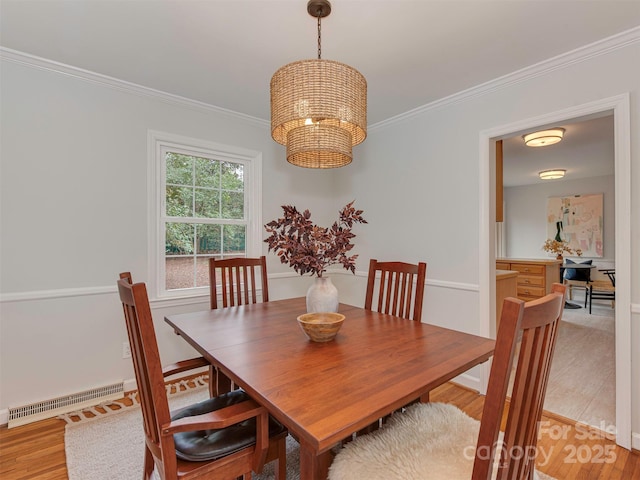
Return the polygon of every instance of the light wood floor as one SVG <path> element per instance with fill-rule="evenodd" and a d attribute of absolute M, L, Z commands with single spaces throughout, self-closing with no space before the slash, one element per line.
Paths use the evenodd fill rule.
<path fill-rule="evenodd" d="M 613 441 L 607 439 L 595 432 L 589 432 L 583 428 L 559 419 L 543 416 L 539 443 L 538 466 L 539 470 L 561 480 L 577 479 L 592 480 L 640 480 L 640 454 L 617 447 Z M 64 437 L 65 421 L 57 419 L 50 419 L 8 430 L 5 426 L 0 429 L 0 478 L 7 480 L 39 479 L 64 480 L 68 479 L 64 447 Z M 480 418 L 484 397 L 462 387 L 449 383 L 431 392 L 430 399 L 434 401 L 453 403 L 475 418 Z"/>

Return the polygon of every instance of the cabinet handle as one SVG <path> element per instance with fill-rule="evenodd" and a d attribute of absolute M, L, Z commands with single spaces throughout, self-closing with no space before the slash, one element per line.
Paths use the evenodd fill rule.
<path fill-rule="evenodd" d="M 523 282 L 529 284 L 530 282 L 531 281 L 527 279 Z"/>
<path fill-rule="evenodd" d="M 525 272 L 529 272 L 529 268 L 525 268 L 524 270 Z"/>

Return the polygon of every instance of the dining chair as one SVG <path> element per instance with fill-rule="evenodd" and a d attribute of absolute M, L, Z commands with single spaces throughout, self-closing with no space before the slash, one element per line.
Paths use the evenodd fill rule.
<path fill-rule="evenodd" d="M 585 300 L 589 284 L 591 281 L 591 268 L 571 268 L 571 265 L 578 263 L 569 259 L 565 259 L 565 264 L 561 270 L 564 270 L 562 277 L 563 283 L 568 286 L 568 299 L 573 301 L 573 289 L 577 287 L 585 290 Z M 592 260 L 588 260 L 580 263 L 586 265 L 592 265 Z"/>
<path fill-rule="evenodd" d="M 165 373 L 170 371 L 176 373 L 183 371 L 188 371 L 197 368 L 208 366 L 210 367 L 209 362 L 203 357 L 197 357 L 180 361 L 174 364 L 169 365 L 163 368 L 163 372 L 167 376 L 169 375 Z M 129 271 L 118 274 L 120 279 L 126 281 L 129 285 L 133 284 L 132 274 Z M 132 339 L 129 335 L 129 345 L 132 346 Z M 124 310 L 125 317 L 127 314 L 126 307 Z M 209 380 L 211 382 L 211 376 Z"/>
<path fill-rule="evenodd" d="M 416 264 L 394 261 L 381 262 L 372 258 L 370 262 L 364 308 L 368 310 L 374 310 L 381 313 L 389 314 L 416 321 L 421 321 L 427 264 L 423 262 Z M 369 433 L 377 429 L 381 422 L 386 422 L 390 417 L 386 416 L 357 432 L 356 435 L 361 435 Z M 423 401 L 428 401 L 428 393 L 419 398 Z M 348 438 L 343 441 L 348 442 L 352 439 Z"/>
<path fill-rule="evenodd" d="M 549 295 L 527 302 L 511 297 L 504 300 L 486 396 L 480 423 L 453 405 L 438 403 L 422 403 L 413 405 L 403 412 L 394 414 L 382 428 L 372 433 L 358 437 L 344 446 L 337 454 L 330 468 L 328 480 L 342 480 L 364 478 L 369 480 L 456 479 L 489 480 L 494 477 L 498 480 L 533 480 L 538 427 L 541 417 L 551 364 L 567 287 L 555 282 Z M 519 342 L 519 350 L 510 401 L 507 405 L 508 385 Z M 505 431 L 500 432 L 505 406 L 507 407 Z"/>
<path fill-rule="evenodd" d="M 262 256 L 257 258 L 239 258 L 217 259 L 212 256 L 209 260 L 210 304 L 213 309 L 257 303 L 258 299 L 257 285 L 261 286 L 261 300 L 266 303 L 269 299 L 266 257 Z M 218 369 L 211 365 L 209 375 L 213 394 L 228 392 L 235 388 L 232 381 Z M 258 274 L 260 278 L 259 284 L 255 281 Z M 221 302 L 217 299 L 220 294 Z"/>
<path fill-rule="evenodd" d="M 258 258 L 240 258 L 218 259 L 211 257 L 209 261 L 209 270 L 211 301 L 211 309 L 219 308 L 218 294 L 222 296 L 222 307 L 257 303 L 257 295 L 256 278 L 259 273 L 262 301 L 265 302 L 269 300 L 266 260 L 265 255 Z"/>
<path fill-rule="evenodd" d="M 265 463 L 276 461 L 276 479 L 285 480 L 286 452 L 285 442 L 287 431 L 282 425 L 269 416 L 267 410 L 255 402 L 242 389 L 214 397 L 173 412 L 169 410 L 164 378 L 207 364 L 193 361 L 184 363 L 179 362 L 171 369 L 162 369 L 152 316 L 145 283 L 131 284 L 126 277 L 118 280 L 117 285 L 124 312 L 131 348 L 145 435 L 145 450 L 143 480 L 158 478 L 162 479 L 235 478 L 251 479 L 251 470 L 260 473 Z"/>
<path fill-rule="evenodd" d="M 586 309 L 588 299 L 589 311 L 590 315 L 592 312 L 592 299 L 610 300 L 613 308 L 615 305 L 615 269 L 599 269 L 599 271 L 603 273 L 608 277 L 609 281 L 593 281 L 588 285 L 585 300 L 585 307 Z"/>
<path fill-rule="evenodd" d="M 369 267 L 367 287 L 364 308 L 370 310 L 375 310 L 379 312 L 417 321 L 421 321 L 422 309 L 427 265 L 423 261 L 416 265 L 408 263 L 394 261 L 380 262 L 371 258 Z"/>

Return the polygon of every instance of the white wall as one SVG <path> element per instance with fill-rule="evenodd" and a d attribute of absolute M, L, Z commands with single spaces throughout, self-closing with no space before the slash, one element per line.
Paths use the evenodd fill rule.
<path fill-rule="evenodd" d="M 532 75 L 517 75 L 494 86 L 486 85 L 425 107 L 401 118 L 394 119 L 370 129 L 369 139 L 361 145 L 360 160 L 345 168 L 346 172 L 338 177 L 338 189 L 353 198 L 368 212 L 367 236 L 358 242 L 359 270 L 365 270 L 368 257 L 393 258 L 428 262 L 426 298 L 423 314 L 423 321 L 454 326 L 470 332 L 479 332 L 481 328 L 478 293 L 479 286 L 480 150 L 479 138 L 482 132 L 607 98 L 630 92 L 631 128 L 631 248 L 632 358 L 632 431 L 636 432 L 635 445 L 640 445 L 640 351 L 640 327 L 640 195 L 640 138 L 637 134 L 640 128 L 640 43 L 637 39 L 623 47 L 605 51 L 601 54 L 573 58 L 560 68 L 558 62 L 551 62 L 551 68 L 538 67 Z"/>
<path fill-rule="evenodd" d="M 51 72 L 6 62 L 2 66 L 2 293 L 110 287 L 118 271 L 130 268 L 138 280 L 146 280 L 145 190 L 146 130 L 154 129 L 263 151 L 263 221 L 279 216 L 281 203 L 289 203 L 311 209 L 320 224 L 331 220 L 340 206 L 354 198 L 370 223 L 357 227 L 358 272 L 365 272 L 370 258 L 428 262 L 424 321 L 472 332 L 480 332 L 479 291 L 480 173 L 479 135 L 482 131 L 630 91 L 631 104 L 631 192 L 640 192 L 640 65 L 640 42 L 636 41 L 551 68 L 451 98 L 370 128 L 368 140 L 354 150 L 355 162 L 337 171 L 317 172 L 287 166 L 281 147 L 271 142 L 266 125 L 131 94 Z M 118 378 L 132 378 L 129 362 L 119 358 L 124 329 L 115 292 L 100 295 L 2 303 L 0 369 L 0 408 L 49 397 L 60 392 L 69 393 Z M 633 344 L 640 345 L 640 248 L 640 196 L 633 194 L 631 209 Z M 304 292 L 308 279 L 286 277 L 291 271 L 270 257 L 270 270 L 274 275 L 275 298 Z M 345 301 L 362 299 L 365 279 L 361 276 L 341 275 L 335 280 Z M 633 349 L 633 431 L 640 432 L 640 351 Z M 162 333 L 161 350 L 168 362 L 189 350 L 167 330 Z M 79 206 L 70 201 L 80 195 L 87 201 Z"/>
<path fill-rule="evenodd" d="M 263 154 L 263 195 L 262 214 L 264 223 L 282 214 L 279 206 L 288 202 L 324 212 L 332 174 L 297 168 L 286 163 L 284 148 L 271 140 L 268 123 L 151 95 L 146 95 L 3 59 L 1 73 L 1 158 L 2 162 L 1 219 L 0 388 L 0 410 L 133 378 L 131 360 L 122 358 L 122 344 L 127 338 L 115 285 L 119 271 L 131 270 L 136 281 L 147 281 L 147 130 L 161 131 L 259 151 Z M 195 354 L 189 346 L 164 325 L 164 313 L 208 308 L 207 301 L 188 306 L 154 309 L 162 358 L 166 364 Z M 305 292 L 307 279 L 296 278 L 291 270 L 269 254 L 269 271 L 281 277 L 273 280 L 272 297 L 299 295 Z"/>
<path fill-rule="evenodd" d="M 542 250 L 542 246 L 548 237 L 546 213 L 548 197 L 569 196 L 580 194 L 603 194 L 603 203 L 604 235 L 603 239 L 604 253 L 603 258 L 594 258 L 596 264 L 601 264 L 614 262 L 615 256 L 615 206 L 614 197 L 615 189 L 615 176 L 606 176 L 572 180 L 552 181 L 533 185 L 510 187 L 504 189 L 506 243 L 507 257 L 518 258 L 548 258 L 552 256 Z"/>

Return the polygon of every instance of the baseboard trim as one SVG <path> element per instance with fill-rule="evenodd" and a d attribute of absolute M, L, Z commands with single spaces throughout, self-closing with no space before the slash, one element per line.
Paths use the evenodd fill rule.
<path fill-rule="evenodd" d="M 454 383 L 476 392 L 481 392 L 481 383 L 480 379 L 471 375 L 467 373 L 464 373 L 451 380 Z"/>
<path fill-rule="evenodd" d="M 166 382 L 168 384 L 178 383 L 182 381 L 187 381 L 200 376 L 204 374 L 208 374 L 208 366 L 193 369 L 189 375 L 185 375 L 182 373 L 177 374 L 172 377 L 167 377 Z M 137 384 L 135 378 L 131 378 L 123 381 L 123 388 L 124 392 L 121 396 L 125 396 L 137 391 Z M 0 426 L 7 426 L 9 422 L 9 409 L 0 409 Z M 83 404 L 81 408 L 87 408 L 96 406 L 97 405 Z"/>

